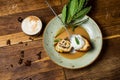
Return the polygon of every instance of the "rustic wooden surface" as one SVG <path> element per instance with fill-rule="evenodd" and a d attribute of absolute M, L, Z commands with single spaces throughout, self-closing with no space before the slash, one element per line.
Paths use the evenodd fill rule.
<path fill-rule="evenodd" d="M 31 37 L 24 34 L 21 30 L 21 23 L 17 21 L 19 17 L 22 17 L 23 19 L 28 16 L 33 15 L 37 16 L 42 19 L 43 25 L 43 32 L 46 25 L 54 16 L 43 0 L 0 0 L 0 80 L 120 80 L 120 1 L 118 0 L 106 0 L 108 1 L 102 0 L 90 0 L 90 2 L 93 7 L 90 13 L 89 12 L 89 16 L 95 20 L 99 26 L 102 32 L 103 36 L 103 47 L 99 57 L 98 58 L 94 63 L 89 66 L 82 69 L 72 70 L 66 69 L 59 66 L 53 63 L 46 54 L 46 53 L 43 48 L 42 41 L 42 33 L 36 37 Z M 49 2 L 57 13 L 57 14 L 61 14 L 61 10 L 64 4 L 67 3 L 67 0 L 48 0 Z M 31 65 L 26 63 L 27 62 L 31 63 Z M 22 62 L 20 62 L 21 60 L 22 58 Z"/>

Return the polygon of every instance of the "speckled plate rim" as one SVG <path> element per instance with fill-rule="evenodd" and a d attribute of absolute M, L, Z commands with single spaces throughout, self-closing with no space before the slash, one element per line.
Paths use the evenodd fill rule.
<path fill-rule="evenodd" d="M 60 64 L 54 60 L 52 58 L 49 53 L 48 53 L 46 48 L 45 45 L 45 41 L 44 40 L 45 36 L 44 33 L 45 35 L 47 28 L 50 26 L 48 26 L 51 22 L 52 24 L 52 21 L 57 17 L 55 17 L 48 22 L 50 23 L 47 24 L 43 34 L 43 46 L 47 54 L 53 62 L 62 67 L 70 69 L 78 69 L 86 67 L 94 62 L 98 57 L 102 49 L 103 42 L 102 35 L 101 31 L 96 23 L 93 19 L 86 15 L 85 17 L 89 17 L 92 22 L 93 22 L 97 29 L 99 33 L 100 31 L 99 36 L 100 34 L 100 44 L 101 44 L 100 48 L 97 53 L 99 54 L 93 59 L 95 60 L 93 60 L 85 65 L 86 66 L 74 67 L 67 67 L 63 65 Z M 60 14 L 59 16 L 61 16 Z"/>

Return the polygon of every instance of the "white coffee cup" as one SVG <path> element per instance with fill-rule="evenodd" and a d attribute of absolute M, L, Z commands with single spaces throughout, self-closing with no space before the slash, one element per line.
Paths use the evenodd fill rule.
<path fill-rule="evenodd" d="M 29 16 L 25 18 L 22 22 L 21 27 L 23 32 L 28 35 L 35 35 L 39 33 L 40 33 L 40 32 L 42 28 L 42 22 L 41 21 L 38 17 L 34 16 Z"/>

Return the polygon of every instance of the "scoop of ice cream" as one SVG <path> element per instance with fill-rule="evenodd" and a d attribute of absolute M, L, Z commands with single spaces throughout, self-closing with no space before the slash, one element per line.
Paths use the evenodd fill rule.
<path fill-rule="evenodd" d="M 85 45 L 84 38 L 80 35 L 72 35 L 70 39 L 71 45 L 75 50 L 79 50 Z"/>
<path fill-rule="evenodd" d="M 23 32 L 29 35 L 34 35 L 40 32 L 40 31 L 42 27 L 42 23 L 40 19 L 38 17 L 34 16 L 30 16 L 26 18 L 25 18 L 22 23 L 22 28 Z"/>

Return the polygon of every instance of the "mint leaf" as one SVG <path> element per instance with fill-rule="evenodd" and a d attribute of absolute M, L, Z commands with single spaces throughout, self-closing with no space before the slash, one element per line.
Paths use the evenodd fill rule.
<path fill-rule="evenodd" d="M 66 16 L 67 12 L 67 8 L 66 4 L 63 8 L 62 13 L 62 20 L 64 24 L 66 21 Z"/>
<path fill-rule="evenodd" d="M 58 42 L 62 39 L 55 39 L 54 42 Z"/>
<path fill-rule="evenodd" d="M 67 6 L 68 13 L 67 18 L 67 24 L 69 24 L 72 20 L 73 16 L 76 14 L 78 6 L 78 0 L 70 0 Z"/>
<path fill-rule="evenodd" d="M 74 16 L 73 20 L 75 20 L 79 18 L 83 17 L 91 10 L 91 6 L 87 7 L 83 9 Z"/>
<path fill-rule="evenodd" d="M 80 44 L 78 39 L 79 38 L 75 37 L 75 40 L 78 45 Z"/>
<path fill-rule="evenodd" d="M 84 5 L 86 0 L 79 0 L 78 12 L 82 9 Z"/>

